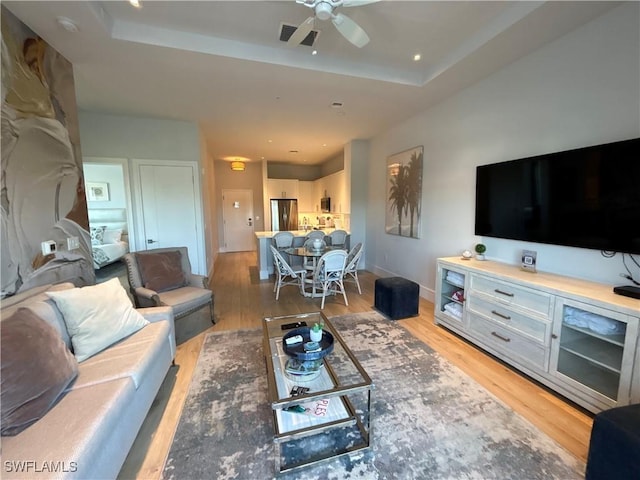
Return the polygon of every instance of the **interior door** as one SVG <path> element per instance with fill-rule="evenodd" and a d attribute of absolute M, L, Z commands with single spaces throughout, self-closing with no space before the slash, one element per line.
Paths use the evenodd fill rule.
<path fill-rule="evenodd" d="M 223 189 L 223 214 L 224 236 L 225 251 L 230 252 L 255 250 L 256 246 L 254 234 L 253 199 L 253 190 L 237 190 Z"/>
<path fill-rule="evenodd" d="M 141 202 L 144 249 L 150 249 L 183 246 L 187 247 L 192 268 L 196 273 L 200 263 L 197 224 L 197 209 L 195 192 L 194 167 L 190 165 L 139 165 L 139 169 L 141 192 Z"/>

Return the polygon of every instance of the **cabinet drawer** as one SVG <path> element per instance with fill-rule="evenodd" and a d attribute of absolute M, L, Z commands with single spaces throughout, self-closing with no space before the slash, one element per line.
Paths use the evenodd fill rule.
<path fill-rule="evenodd" d="M 538 369 L 545 371 L 547 370 L 546 359 L 546 349 L 541 345 L 529 339 L 523 337 L 517 334 L 513 331 L 475 314 L 469 313 L 470 329 L 480 338 L 482 342 L 492 345 L 499 351 L 503 352 L 506 357 L 517 359 L 522 362 L 528 363 Z"/>
<path fill-rule="evenodd" d="M 495 280 L 479 275 L 471 274 L 471 289 L 477 292 L 491 297 L 501 303 L 533 312 L 534 312 L 546 318 L 550 316 L 551 306 L 551 296 L 545 293 L 523 287 L 515 286 L 512 284 Z"/>
<path fill-rule="evenodd" d="M 547 343 L 549 338 L 548 331 L 550 327 L 551 323 L 535 319 L 513 310 L 499 303 L 487 301 L 472 294 L 467 300 L 467 308 L 471 311 L 481 315 L 501 324 L 507 328 L 527 336 L 543 344 Z"/>

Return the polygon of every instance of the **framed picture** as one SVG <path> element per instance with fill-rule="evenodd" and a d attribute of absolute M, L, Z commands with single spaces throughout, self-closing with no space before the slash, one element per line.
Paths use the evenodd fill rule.
<path fill-rule="evenodd" d="M 385 218 L 385 231 L 390 234 L 419 239 L 420 228 L 423 164 L 423 146 L 419 146 L 390 156 L 387 160 L 386 209 Z"/>
<path fill-rule="evenodd" d="M 90 201 L 108 201 L 110 200 L 109 196 L 108 183 L 104 182 L 86 182 L 86 186 L 87 198 Z"/>

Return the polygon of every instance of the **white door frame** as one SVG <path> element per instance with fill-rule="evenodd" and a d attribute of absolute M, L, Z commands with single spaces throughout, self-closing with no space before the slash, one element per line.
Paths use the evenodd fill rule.
<path fill-rule="evenodd" d="M 197 230 L 195 239 L 198 251 L 199 265 L 192 265 L 193 273 L 206 275 L 206 255 L 204 249 L 204 222 L 202 206 L 201 183 L 200 173 L 197 162 L 172 160 L 131 159 L 133 188 L 134 196 L 134 208 L 136 219 L 140 219 L 135 224 L 137 240 L 134 251 L 145 250 L 147 245 L 142 244 L 144 236 L 142 221 L 144 217 L 142 206 L 142 194 L 140 168 L 142 166 L 166 166 L 191 167 L 194 181 L 194 187 L 196 228 Z"/>
<path fill-rule="evenodd" d="M 83 168 L 85 164 L 110 164 L 119 165 L 122 167 L 124 183 L 126 210 L 128 241 L 130 245 L 135 245 L 137 237 L 136 232 L 136 225 L 134 215 L 132 200 L 132 191 L 130 179 L 130 164 L 129 159 L 125 158 L 97 157 L 83 157 Z"/>

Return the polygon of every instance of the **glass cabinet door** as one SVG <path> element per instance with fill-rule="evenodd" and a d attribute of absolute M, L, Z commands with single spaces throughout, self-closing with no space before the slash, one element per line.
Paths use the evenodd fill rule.
<path fill-rule="evenodd" d="M 554 351 L 556 353 L 553 364 L 556 374 L 572 380 L 573 385 L 591 394 L 605 405 L 612 406 L 628 404 L 629 400 L 634 358 L 635 342 L 637 337 L 638 319 L 616 312 L 559 298 L 556 307 L 556 317 L 554 336 L 556 344 Z"/>

